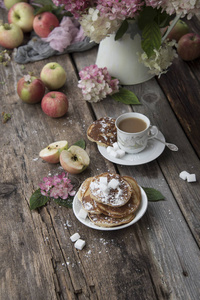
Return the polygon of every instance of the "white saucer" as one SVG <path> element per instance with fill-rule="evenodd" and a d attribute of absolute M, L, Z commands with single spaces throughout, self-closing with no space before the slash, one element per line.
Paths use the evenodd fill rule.
<path fill-rule="evenodd" d="M 138 221 L 143 216 L 147 209 L 148 204 L 148 200 L 146 194 L 142 188 L 140 186 L 141 191 L 141 195 L 142 197 L 139 209 L 137 210 L 135 218 L 130 222 L 129 223 L 114 227 L 100 227 L 91 222 L 88 217 L 85 219 L 79 217 L 78 214 L 80 210 L 82 207 L 82 205 L 77 196 L 77 193 L 75 196 L 73 202 L 73 211 L 77 219 L 82 223 L 88 227 L 99 230 L 106 231 L 110 231 L 122 229 L 130 226 Z"/>
<path fill-rule="evenodd" d="M 162 143 L 154 139 L 150 139 L 148 142 L 147 146 L 144 150 L 139 153 L 135 154 L 128 154 L 127 152 L 123 158 L 116 158 L 112 156 L 107 152 L 106 147 L 104 147 L 97 145 L 98 149 L 102 156 L 103 156 L 110 161 L 117 164 L 131 166 L 144 164 L 154 160 L 155 159 L 160 156 L 164 149 L 165 149 L 165 145 Z M 165 139 L 162 133 L 159 130 L 157 137 L 163 141 L 165 143 Z"/>

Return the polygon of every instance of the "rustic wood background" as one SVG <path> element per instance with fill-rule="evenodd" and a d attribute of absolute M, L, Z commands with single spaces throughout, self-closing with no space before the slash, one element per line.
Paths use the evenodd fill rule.
<path fill-rule="evenodd" d="M 2 160 L 0 167 L 0 222 L 1 226 L 0 245 L 0 300 L 31 299 L 35 300 L 54 299 L 110 299 L 115 300 L 190 299 L 197 300 L 200 294 L 199 281 L 200 263 L 199 256 L 200 234 L 199 220 L 200 210 L 200 190 L 199 183 L 200 173 L 199 162 L 200 146 L 199 131 L 200 59 L 187 63 L 177 58 L 167 74 L 158 79 L 154 78 L 144 84 L 125 87 L 135 92 L 142 105 L 132 107 L 116 102 L 111 97 L 92 105 L 82 100 L 81 92 L 77 87 L 78 73 L 83 67 L 95 63 L 97 47 L 87 52 L 57 56 L 41 61 L 24 65 L 16 64 L 13 59 L 7 67 L 0 66 L 1 101 L 1 112 L 11 113 L 12 117 L 6 124 L 1 123 L 0 140 L 0 153 Z M 78 182 L 77 188 L 87 177 L 107 171 L 133 176 L 141 186 L 158 189 L 165 197 L 165 201 L 150 202 L 146 213 L 142 219 L 132 226 L 122 230 L 109 232 L 94 230 L 84 226 L 74 216 L 73 211 L 50 202 L 44 207 L 35 211 L 30 211 L 29 199 L 43 177 L 59 173 L 63 170 L 59 164 L 51 165 L 42 161 L 38 156 L 40 150 L 52 142 L 65 139 L 71 144 L 82 138 L 85 139 L 91 163 L 87 170 L 80 175 L 70 176 L 73 182 Z M 103 158 L 97 150 L 96 144 L 88 141 L 86 135 L 87 128 L 93 120 L 107 115 L 115 118 L 120 114 L 132 110 L 146 114 L 153 124 L 157 125 L 168 141 L 176 144 L 180 148 L 177 153 L 166 149 L 159 158 L 145 165 L 133 166 L 125 166 L 115 165 Z M 29 105 L 22 102 L 17 95 L 16 90 L 17 81 L 24 75 L 31 71 L 38 77 L 43 66 L 50 61 L 56 61 L 64 67 L 67 73 L 66 85 L 59 90 L 67 94 L 69 101 L 69 112 L 63 117 L 55 120 L 43 114 L 40 104 Z M 81 252 L 75 249 L 69 237 L 77 231 L 86 242 L 85 248 Z M 197 182 L 190 184 L 180 179 L 178 174 L 184 170 L 197 175 Z M 196 17 L 189 22 L 193 31 L 200 32 L 200 23 Z M 1 10 L 1 16 L 5 20 L 6 14 Z"/>

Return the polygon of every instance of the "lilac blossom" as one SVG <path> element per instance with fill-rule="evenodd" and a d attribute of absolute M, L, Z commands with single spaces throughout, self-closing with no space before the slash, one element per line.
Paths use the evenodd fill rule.
<path fill-rule="evenodd" d="M 101 100 L 107 96 L 107 95 L 111 95 L 119 91 L 119 83 L 118 79 L 112 79 L 108 72 L 106 67 L 104 68 L 100 68 L 99 69 L 97 65 L 90 65 L 79 72 L 80 80 L 78 84 L 78 87 L 82 89 L 82 92 L 84 100 L 86 100 L 90 102 L 97 102 Z"/>
<path fill-rule="evenodd" d="M 75 191 L 73 190 L 73 186 L 71 183 L 71 181 L 65 173 L 63 172 L 62 174 L 53 176 L 54 177 L 45 177 L 43 178 L 43 182 L 40 183 L 39 186 L 41 190 L 41 194 L 44 196 L 45 196 L 57 199 L 58 198 L 67 199 L 69 195 L 70 196 L 74 196 L 75 195 Z"/>

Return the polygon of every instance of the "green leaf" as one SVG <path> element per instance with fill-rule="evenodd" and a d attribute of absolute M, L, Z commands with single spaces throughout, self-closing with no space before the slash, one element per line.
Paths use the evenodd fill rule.
<path fill-rule="evenodd" d="M 73 144 L 74 145 L 78 146 L 84 149 L 86 148 L 86 144 L 84 139 L 82 139 Z"/>
<path fill-rule="evenodd" d="M 164 200 L 166 198 L 161 194 L 162 193 L 157 190 L 156 189 L 143 187 L 144 190 L 147 196 L 148 200 L 148 201 L 153 202 Z"/>
<path fill-rule="evenodd" d="M 39 189 L 35 191 L 32 195 L 30 199 L 30 208 L 31 210 L 35 209 L 44 205 L 48 202 L 50 198 L 46 196 L 43 196 L 41 193 L 41 189 Z"/>
<path fill-rule="evenodd" d="M 120 39 L 125 33 L 127 30 L 129 25 L 127 20 L 124 20 L 121 25 L 117 32 L 116 31 L 115 40 L 116 40 Z"/>
<path fill-rule="evenodd" d="M 73 198 L 74 197 L 70 196 L 66 199 L 58 198 L 57 199 L 53 198 L 51 198 L 52 200 L 61 206 L 67 207 L 68 208 L 72 208 Z"/>
<path fill-rule="evenodd" d="M 160 48 L 161 44 L 161 32 L 159 27 L 157 23 L 156 22 L 152 22 L 148 24 L 147 24 L 143 30 L 142 33 L 142 43 L 141 41 L 142 48 L 146 53 L 148 57 L 153 56 L 151 55 L 155 52 L 152 50 L 157 49 L 157 50 Z"/>
<path fill-rule="evenodd" d="M 141 104 L 138 99 L 136 95 L 132 92 L 123 88 L 120 88 L 119 92 L 113 94 L 112 97 L 114 100 L 128 105 L 129 104 L 138 105 L 136 104 Z"/>
<path fill-rule="evenodd" d="M 137 22 L 140 29 L 143 30 L 146 25 L 154 21 L 154 20 L 157 15 L 157 9 L 153 9 L 152 7 L 145 7 L 140 13 L 138 18 L 138 22 Z"/>

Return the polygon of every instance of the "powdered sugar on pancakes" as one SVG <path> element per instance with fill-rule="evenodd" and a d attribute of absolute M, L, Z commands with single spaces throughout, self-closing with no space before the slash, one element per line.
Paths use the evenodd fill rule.
<path fill-rule="evenodd" d="M 132 189 L 128 182 L 121 177 L 121 176 L 117 174 L 113 174 L 105 173 L 94 177 L 90 184 L 90 194 L 93 199 L 98 202 L 100 202 L 107 205 L 115 207 L 119 207 L 123 205 L 129 201 L 131 194 Z"/>

